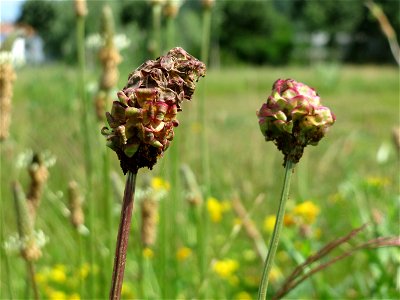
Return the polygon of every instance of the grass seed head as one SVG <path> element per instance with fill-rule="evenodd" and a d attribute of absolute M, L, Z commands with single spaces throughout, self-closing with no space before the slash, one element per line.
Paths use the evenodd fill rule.
<path fill-rule="evenodd" d="M 106 136 L 108 143 L 107 145 L 117 153 L 124 173 L 130 170 L 135 172 L 142 167 L 147 167 L 151 169 L 169 146 L 174 136 L 173 128 L 178 126 L 177 113 L 182 110 L 181 105 L 184 99 L 191 100 L 198 79 L 205 75 L 206 65 L 189 54 L 183 49 L 178 47 L 169 51 L 166 55 L 154 60 L 147 61 L 129 75 L 127 86 L 117 93 L 119 100 L 113 102 L 111 113 L 107 112 L 106 117 L 110 128 L 104 127 L 101 133 Z"/>
<path fill-rule="evenodd" d="M 74 1 L 75 9 L 75 13 L 77 17 L 82 18 L 86 16 L 88 12 L 87 9 L 87 7 L 86 0 L 76 0 Z"/>
<path fill-rule="evenodd" d="M 39 154 L 33 154 L 32 161 L 29 166 L 28 170 L 31 180 L 27 197 L 29 207 L 33 220 L 35 220 L 37 210 L 39 206 L 45 184 L 47 181 L 49 174 L 47 167 L 43 158 L 43 155 Z"/>
<path fill-rule="evenodd" d="M 272 93 L 257 113 L 260 128 L 267 141 L 273 141 L 283 153 L 285 157 L 284 161 L 290 160 L 294 163 L 298 162 L 302 156 L 304 149 L 307 145 L 317 145 L 320 140 L 324 137 L 330 126 L 334 124 L 336 119 L 330 109 L 321 105 L 319 97 L 315 90 L 302 83 L 296 81 L 292 79 L 279 79 L 273 84 Z"/>
<path fill-rule="evenodd" d="M 11 54 L 7 52 L 2 51 L 0 54 L 1 57 L 0 62 L 0 141 L 7 139 L 9 135 L 9 128 L 11 120 L 12 97 L 13 95 L 13 84 L 16 78 L 13 66 L 11 62 Z"/>
<path fill-rule="evenodd" d="M 68 186 L 68 192 L 69 208 L 71 212 L 70 218 L 71 222 L 75 228 L 79 229 L 80 227 L 84 225 L 84 214 L 82 206 L 83 202 L 83 199 L 79 192 L 78 185 L 76 181 L 71 181 Z"/>
<path fill-rule="evenodd" d="M 101 33 L 103 44 L 99 52 L 99 60 L 102 66 L 102 73 L 99 82 L 99 90 L 94 97 L 94 101 L 97 117 L 99 121 L 103 121 L 104 119 L 106 103 L 108 102 L 110 92 L 118 82 L 119 74 L 117 66 L 122 60 L 119 52 L 114 42 L 114 22 L 111 8 L 107 5 L 103 7 L 101 22 Z"/>

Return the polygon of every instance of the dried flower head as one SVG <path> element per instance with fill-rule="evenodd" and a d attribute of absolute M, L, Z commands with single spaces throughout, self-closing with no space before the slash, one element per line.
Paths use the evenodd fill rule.
<path fill-rule="evenodd" d="M 208 10 L 212 8 L 214 6 L 215 2 L 215 0 L 202 0 L 201 2 L 204 9 Z"/>
<path fill-rule="evenodd" d="M 78 185 L 76 181 L 71 181 L 68 185 L 68 194 L 69 208 L 71 213 L 70 216 L 71 223 L 72 223 L 74 227 L 78 229 L 84 225 L 84 217 L 85 217 L 82 205 L 83 205 L 83 198 L 80 194 L 78 189 Z"/>
<path fill-rule="evenodd" d="M 190 100 L 194 92 L 196 83 L 200 77 L 205 76 L 205 65 L 178 46 L 169 51 L 166 55 L 154 60 L 147 61 L 129 75 L 128 83 L 118 94 L 119 101 L 113 101 L 111 113 L 105 113 L 110 128 L 104 127 L 101 133 L 107 137 L 108 146 L 116 152 L 119 158 L 124 174 L 129 170 L 135 172 L 142 167 L 152 168 L 159 158 L 168 147 L 174 136 L 173 128 L 179 124 L 176 118 L 177 112 L 182 110 L 181 105 L 184 99 Z"/>
<path fill-rule="evenodd" d="M 284 161 L 290 160 L 294 163 L 298 162 L 302 156 L 305 147 L 310 144 L 315 146 L 323 138 L 329 127 L 333 125 L 336 118 L 329 108 L 325 107 L 320 104 L 320 99 L 315 90 L 302 83 L 296 81 L 292 79 L 279 79 L 273 85 L 272 92 L 257 114 L 259 121 L 260 128 L 267 141 L 273 141 L 285 156 Z"/>
<path fill-rule="evenodd" d="M 86 0 L 75 0 L 74 3 L 76 16 L 82 18 L 82 17 L 86 17 L 87 13 L 88 13 L 87 9 Z"/>
<path fill-rule="evenodd" d="M 0 54 L 0 141 L 8 138 L 9 134 L 9 130 L 11 119 L 12 96 L 13 94 L 13 84 L 16 78 L 16 75 L 12 63 L 12 56 L 10 52 L 1 51 Z"/>
<path fill-rule="evenodd" d="M 28 168 L 28 170 L 31 180 L 27 197 L 28 205 L 31 216 L 35 221 L 37 210 L 39 206 L 45 184 L 47 181 L 49 174 L 43 155 L 37 153 L 33 155 L 32 160 Z"/>
<path fill-rule="evenodd" d="M 99 90 L 94 98 L 95 107 L 98 120 L 100 121 L 104 120 L 104 117 L 106 104 L 110 96 L 110 91 L 116 84 L 119 78 L 118 65 L 122 60 L 114 41 L 114 22 L 111 8 L 107 5 L 103 7 L 101 22 L 101 33 L 104 43 L 99 52 L 99 57 L 102 67 L 102 72 L 99 84 Z"/>

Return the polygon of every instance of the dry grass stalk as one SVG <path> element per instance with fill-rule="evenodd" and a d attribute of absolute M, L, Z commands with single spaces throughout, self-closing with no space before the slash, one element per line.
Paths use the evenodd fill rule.
<path fill-rule="evenodd" d="M 232 202 L 233 208 L 238 217 L 239 217 L 248 237 L 252 240 L 256 251 L 262 261 L 264 261 L 268 251 L 263 240 L 262 236 L 250 218 L 248 213 L 238 197 L 234 197 Z"/>
<path fill-rule="evenodd" d="M 196 206 L 201 205 L 204 201 L 200 188 L 198 184 L 195 176 L 193 172 L 188 165 L 182 165 L 181 168 L 181 172 L 185 188 L 187 192 L 186 193 L 186 199 L 191 205 Z"/>
<path fill-rule="evenodd" d="M 396 149 L 399 155 L 400 153 L 400 127 L 394 127 L 392 131 L 393 141 L 396 147 Z"/>
<path fill-rule="evenodd" d="M 11 121 L 12 95 L 13 97 L 13 84 L 16 78 L 16 74 L 15 73 L 12 65 L 10 61 L 5 60 L 4 62 L 0 62 L 0 141 L 6 140 L 9 136 L 9 129 Z"/>
<path fill-rule="evenodd" d="M 154 245 L 156 240 L 157 228 L 158 203 L 158 201 L 149 197 L 145 197 L 141 202 L 141 235 L 142 243 L 144 247 L 150 247 Z"/>
<path fill-rule="evenodd" d="M 26 263 L 29 276 L 34 294 L 34 299 L 39 299 L 39 294 L 35 278 L 34 262 L 38 260 L 42 255 L 40 248 L 37 244 L 34 231 L 34 221 L 30 213 L 25 196 L 21 186 L 18 182 L 13 182 L 12 189 L 14 197 L 15 209 L 16 213 L 21 255 Z"/>
<path fill-rule="evenodd" d="M 88 13 L 87 7 L 86 0 L 75 0 L 74 3 L 75 12 L 77 17 L 84 18 Z"/>
<path fill-rule="evenodd" d="M 108 6 L 104 6 L 103 10 L 101 28 L 101 34 L 104 41 L 104 45 L 99 52 L 99 57 L 102 67 L 102 72 L 99 84 L 99 90 L 94 99 L 96 112 L 98 120 L 101 121 L 105 119 L 105 115 L 106 103 L 111 103 L 110 92 L 117 83 L 118 82 L 119 74 L 117 66 L 122 60 L 118 50 L 114 44 L 114 22 L 111 8 Z"/>
<path fill-rule="evenodd" d="M 398 65 L 400 65 L 400 49 L 395 32 L 387 17 L 383 11 L 381 7 L 372 1 L 366 1 L 366 3 L 365 4 L 372 14 L 377 20 L 378 21 L 382 31 L 387 39 L 389 43 L 391 51 Z"/>
<path fill-rule="evenodd" d="M 28 203 L 22 188 L 18 182 L 14 182 L 12 185 L 13 195 L 14 195 L 15 207 L 17 219 L 18 231 L 21 243 L 21 253 L 23 257 L 26 261 L 34 261 L 38 260 L 41 256 L 41 251 L 36 244 L 34 233 L 34 220 L 31 215 L 29 206 L 26 204 Z"/>
<path fill-rule="evenodd" d="M 364 243 L 362 243 L 324 263 L 323 263 L 311 269 L 306 273 L 302 273 L 313 263 L 319 260 L 344 243 L 347 242 L 363 230 L 369 224 L 365 224 L 362 226 L 353 230 L 347 235 L 329 243 L 315 254 L 307 258 L 305 262 L 295 268 L 295 269 L 287 278 L 280 289 L 275 294 L 272 299 L 280 299 L 286 295 L 292 290 L 312 275 L 328 267 L 338 261 L 350 256 L 359 250 L 372 249 L 383 247 L 400 246 L 400 237 L 381 237 L 372 239 Z"/>
<path fill-rule="evenodd" d="M 84 220 L 85 218 L 82 206 L 83 202 L 83 199 L 79 192 L 78 185 L 76 181 L 71 181 L 68 186 L 68 198 L 70 213 L 71 211 L 70 218 L 71 222 L 75 228 L 79 229 L 80 227 L 84 225 Z"/>
<path fill-rule="evenodd" d="M 27 196 L 27 201 L 30 213 L 32 217 L 32 220 L 35 220 L 38 207 L 39 207 L 41 198 L 43 191 L 44 186 L 48 178 L 49 173 L 47 168 L 44 163 L 43 158 L 38 154 L 34 154 L 32 161 L 28 168 L 29 173 L 31 180 L 29 190 Z"/>

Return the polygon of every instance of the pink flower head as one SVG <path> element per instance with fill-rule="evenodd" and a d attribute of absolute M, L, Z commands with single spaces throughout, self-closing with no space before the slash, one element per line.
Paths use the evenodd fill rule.
<path fill-rule="evenodd" d="M 333 125 L 336 119 L 330 109 L 321 105 L 320 98 L 315 90 L 304 84 L 291 79 L 278 79 L 273 85 L 271 94 L 261 108 L 257 113 L 260 128 L 266 140 L 274 142 L 285 156 L 285 162 L 289 159 L 296 164 L 302 156 L 304 148 L 308 145 L 317 145 L 327 131 L 329 127 Z"/>

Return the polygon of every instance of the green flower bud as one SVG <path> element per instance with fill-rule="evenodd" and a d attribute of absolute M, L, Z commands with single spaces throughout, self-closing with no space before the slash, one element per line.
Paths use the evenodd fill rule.
<path fill-rule="evenodd" d="M 178 126 L 177 112 L 182 110 L 180 105 L 184 99 L 191 100 L 197 80 L 205 74 L 205 65 L 181 48 L 177 47 L 169 51 L 166 55 L 154 60 L 147 61 L 130 74 L 127 85 L 117 93 L 118 101 L 113 102 L 111 113 L 107 112 L 106 117 L 110 128 L 104 127 L 101 132 L 107 139 L 107 145 L 118 154 L 124 174 L 129 170 L 134 171 L 142 167 L 147 167 L 151 169 L 158 159 L 168 147 L 174 136 L 173 128 Z"/>
<path fill-rule="evenodd" d="M 264 136 L 267 141 L 273 141 L 283 153 L 285 157 L 285 161 L 290 160 L 294 163 L 298 162 L 303 154 L 304 148 L 308 145 L 317 145 L 320 140 L 324 137 L 329 127 L 333 125 L 336 119 L 334 115 L 329 108 L 325 107 L 320 104 L 320 98 L 313 89 L 304 84 L 291 79 L 284 80 L 280 79 L 274 83 L 271 94 L 261 108 L 257 113 L 260 128 Z"/>

